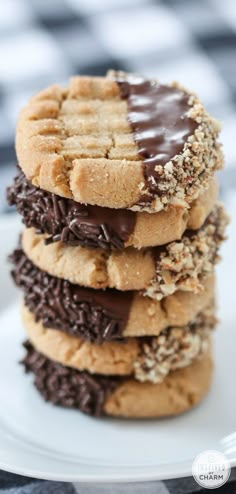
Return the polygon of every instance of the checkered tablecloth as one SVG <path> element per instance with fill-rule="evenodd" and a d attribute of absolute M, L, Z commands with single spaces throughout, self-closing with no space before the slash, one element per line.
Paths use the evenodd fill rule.
<path fill-rule="evenodd" d="M 135 483 L 127 484 L 96 484 L 91 485 L 57 482 L 41 481 L 16 475 L 11 475 L 5 472 L 0 472 L 0 494 L 204 494 L 208 491 L 202 488 L 191 478 L 177 479 L 160 482 Z M 229 480 L 224 486 L 217 489 L 217 494 L 235 494 L 236 490 L 236 474 L 234 469 Z"/>
<path fill-rule="evenodd" d="M 176 79 L 199 94 L 209 111 L 223 123 L 223 138 L 226 159 L 226 170 L 221 176 L 221 192 L 225 195 L 236 186 L 236 148 L 235 144 L 236 130 L 236 0 L 47 0 L 6 0 L 1 2 L 0 21 L 0 213 L 9 212 L 4 197 L 4 190 L 14 173 L 15 154 L 14 149 L 14 131 L 18 111 L 31 95 L 40 89 L 55 82 L 66 83 L 70 75 L 79 73 L 92 74 L 103 74 L 110 68 L 132 71 L 156 77 L 165 82 Z M 0 493 L 15 494 L 79 493 L 84 494 L 108 492 L 114 493 L 127 492 L 157 494 L 201 492 L 199 487 L 192 479 L 117 487 L 77 486 L 52 482 L 41 482 L 1 472 L 0 477 Z M 217 492 L 236 493 L 236 483 L 228 484 Z"/>

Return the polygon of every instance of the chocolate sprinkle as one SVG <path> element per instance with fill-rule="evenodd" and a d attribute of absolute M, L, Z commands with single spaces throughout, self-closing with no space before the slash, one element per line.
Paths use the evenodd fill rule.
<path fill-rule="evenodd" d="M 28 340 L 24 344 L 26 354 L 21 363 L 23 364 L 27 373 L 31 371 L 34 375 L 34 384 L 45 400 L 57 405 L 65 407 L 78 409 L 83 413 L 98 417 L 104 415 L 104 404 L 108 396 L 112 393 L 122 380 L 122 378 L 116 377 L 106 377 L 99 375 L 92 375 L 87 372 L 82 372 L 62 365 L 50 360 L 36 350 Z"/>
<path fill-rule="evenodd" d="M 118 210 L 81 204 L 73 200 L 64 198 L 45 191 L 34 186 L 29 182 L 21 170 L 14 180 L 14 184 L 7 189 L 7 198 L 9 205 L 16 205 L 17 211 L 22 215 L 24 224 L 28 227 L 33 227 L 40 233 L 45 233 L 49 235 L 45 242 L 48 244 L 59 241 L 72 246 L 80 245 L 85 247 L 100 248 L 107 250 L 120 250 L 124 248 L 124 243 L 127 241 L 134 230 L 136 219 L 136 213 L 125 209 Z"/>
<path fill-rule="evenodd" d="M 133 291 L 122 292 L 111 289 L 103 290 L 95 290 L 91 288 L 85 288 L 62 279 L 56 278 L 37 268 L 27 257 L 21 248 L 17 248 L 9 258 L 13 264 L 14 268 L 11 273 L 16 285 L 23 289 L 24 293 L 24 300 L 26 305 L 35 316 L 36 322 L 40 320 L 45 327 L 60 330 L 74 336 L 78 336 L 83 339 L 92 341 L 97 343 L 101 343 L 106 340 L 112 340 L 122 338 L 123 331 L 128 319 L 133 297 Z"/>

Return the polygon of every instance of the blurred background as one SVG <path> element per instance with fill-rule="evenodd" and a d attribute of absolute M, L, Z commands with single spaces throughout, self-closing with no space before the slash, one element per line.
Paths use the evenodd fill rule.
<path fill-rule="evenodd" d="M 18 111 L 32 94 L 44 87 L 56 82 L 66 84 L 70 74 L 103 74 L 110 68 L 128 70 L 159 78 L 163 82 L 178 80 L 188 88 L 197 92 L 210 112 L 222 122 L 223 126 L 222 140 L 224 144 L 226 160 L 226 171 L 221 174 L 221 192 L 223 196 L 232 193 L 236 184 L 236 0 L 230 0 L 50 0 L 8 0 L 1 3 L 0 24 L 0 213 L 5 213 L 9 211 L 4 198 L 4 189 L 11 181 L 16 160 L 14 149 L 14 134 Z"/>

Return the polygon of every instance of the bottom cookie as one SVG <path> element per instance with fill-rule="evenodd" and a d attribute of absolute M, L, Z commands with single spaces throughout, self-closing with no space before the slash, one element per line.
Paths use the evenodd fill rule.
<path fill-rule="evenodd" d="M 211 381 L 213 364 L 210 350 L 201 359 L 182 369 L 171 372 L 162 383 L 155 384 L 151 383 L 141 383 L 133 379 L 113 376 L 109 377 L 98 375 L 91 375 L 87 372 L 81 372 L 54 362 L 36 351 L 29 341 L 24 344 L 26 351 L 26 356 L 22 362 L 27 372 L 32 372 L 35 377 L 34 384 L 45 400 L 57 405 L 78 409 L 84 413 L 96 416 L 109 415 L 130 418 L 157 418 L 177 415 L 190 409 L 201 401 L 208 391 Z"/>

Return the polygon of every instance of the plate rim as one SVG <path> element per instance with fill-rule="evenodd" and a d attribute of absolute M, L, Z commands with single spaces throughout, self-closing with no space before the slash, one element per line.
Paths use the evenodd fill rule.
<path fill-rule="evenodd" d="M 47 473 L 43 471 L 32 469 L 26 469 L 19 467 L 15 467 L 11 466 L 7 463 L 5 463 L 0 460 L 0 469 L 4 470 L 10 473 L 36 478 L 42 480 L 70 482 L 90 483 L 92 484 L 96 483 L 103 484 L 116 483 L 114 484 L 125 483 L 148 482 L 184 478 L 192 476 L 192 462 L 186 462 L 183 467 L 183 462 L 181 462 L 182 469 L 173 470 L 173 465 L 166 465 L 163 471 L 157 472 L 153 470 L 158 468 L 156 467 L 142 467 L 143 471 L 139 474 L 140 470 L 136 467 L 128 467 L 135 472 L 126 472 L 122 472 L 122 476 L 117 473 L 109 473 L 105 470 L 109 467 L 102 467 L 104 474 L 99 473 L 91 476 L 91 474 L 61 474 Z M 234 460 L 230 460 L 231 467 L 236 466 L 236 457 Z M 175 463 L 176 468 L 179 464 Z"/>

